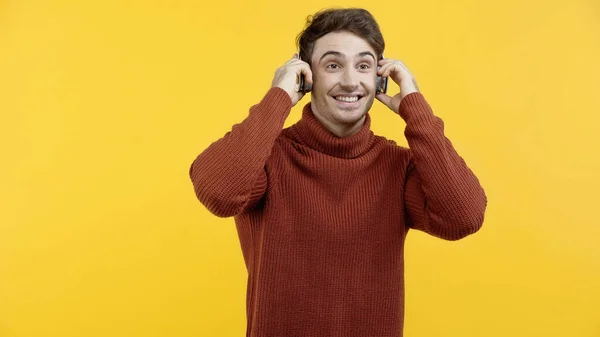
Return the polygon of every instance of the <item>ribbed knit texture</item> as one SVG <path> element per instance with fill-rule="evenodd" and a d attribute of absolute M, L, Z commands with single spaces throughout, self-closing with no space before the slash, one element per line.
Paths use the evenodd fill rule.
<path fill-rule="evenodd" d="M 400 115 L 406 122 L 405 134 L 409 149 L 372 133 L 369 113 L 361 130 L 351 137 L 338 138 L 323 127 L 313 115 L 309 103 L 304 106 L 301 121 L 283 130 L 284 123 L 291 110 L 291 98 L 280 88 L 271 88 L 259 103 L 251 107 L 248 117 L 203 151 L 191 165 L 190 174 L 198 199 L 214 214 L 221 217 L 234 216 L 248 273 L 247 294 L 247 337 L 290 337 L 295 336 L 326 337 L 373 337 L 402 336 L 404 313 L 404 240 L 409 229 L 414 228 L 447 240 L 457 240 L 477 231 L 483 223 L 487 197 L 478 180 L 445 136 L 443 121 L 434 114 L 421 93 L 411 93 L 400 102 Z"/>

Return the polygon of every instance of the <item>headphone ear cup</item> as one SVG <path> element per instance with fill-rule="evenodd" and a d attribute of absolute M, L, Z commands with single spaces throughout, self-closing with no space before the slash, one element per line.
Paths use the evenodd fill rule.
<path fill-rule="evenodd" d="M 303 75 L 301 75 L 299 81 L 299 91 L 302 92 L 307 93 L 311 91 L 312 89 L 312 84 L 305 83 L 305 76 Z M 297 53 L 299 61 L 300 60 L 303 61 L 301 57 L 300 56 L 300 51 L 299 49 Z"/>
<path fill-rule="evenodd" d="M 387 77 L 377 76 L 376 79 L 376 92 L 377 94 L 382 93 L 386 93 L 387 91 L 388 78 Z M 383 53 L 382 52 L 380 60 L 384 59 Z M 377 70 L 380 71 L 378 70 L 382 67 L 381 66 L 377 66 Z"/>
<path fill-rule="evenodd" d="M 382 93 L 386 93 L 387 91 L 387 77 L 377 76 L 376 81 L 376 94 Z"/>

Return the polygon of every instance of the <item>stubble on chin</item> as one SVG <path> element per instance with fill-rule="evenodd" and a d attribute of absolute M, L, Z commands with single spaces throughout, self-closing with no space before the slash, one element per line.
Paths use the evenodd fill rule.
<path fill-rule="evenodd" d="M 334 119 L 337 124 L 339 124 L 347 126 L 352 126 L 360 122 L 365 117 L 366 113 L 367 112 L 363 110 L 360 114 L 356 114 L 356 111 L 352 110 L 348 110 L 346 111 L 342 110 L 338 110 L 336 114 L 330 114 L 330 116 Z M 352 115 L 352 117 L 351 117 L 347 115 Z M 348 117 L 346 118 L 343 117 Z"/>
<path fill-rule="evenodd" d="M 311 102 L 313 114 L 317 115 L 318 119 L 324 119 L 339 125 L 343 125 L 349 127 L 353 126 L 360 122 L 366 115 L 369 109 L 364 106 L 360 108 L 361 112 L 359 113 L 354 109 L 345 109 L 333 106 L 327 100 L 324 102 L 315 100 Z M 372 103 L 372 101 L 366 105 L 369 107 Z M 349 118 L 350 114 L 354 117 Z"/>

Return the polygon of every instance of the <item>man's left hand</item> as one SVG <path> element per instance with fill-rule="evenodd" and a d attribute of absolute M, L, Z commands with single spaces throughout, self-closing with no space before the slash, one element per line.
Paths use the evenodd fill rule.
<path fill-rule="evenodd" d="M 402 99 L 410 93 L 419 92 L 419 90 L 415 78 L 402 61 L 391 59 L 381 59 L 378 64 L 381 68 L 377 72 L 379 77 L 380 76 L 391 78 L 394 82 L 398 84 L 401 92 L 392 97 L 384 93 L 377 94 L 376 98 L 393 111 L 398 114 L 398 110 Z"/>

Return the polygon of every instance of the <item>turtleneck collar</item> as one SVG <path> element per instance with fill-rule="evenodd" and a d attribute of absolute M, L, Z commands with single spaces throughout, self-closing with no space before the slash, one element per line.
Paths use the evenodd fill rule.
<path fill-rule="evenodd" d="M 302 118 L 291 128 L 301 141 L 311 148 L 320 152 L 333 156 L 343 158 L 354 158 L 359 156 L 371 148 L 375 140 L 374 134 L 370 129 L 371 122 L 369 112 L 365 116 L 364 123 L 360 130 L 354 135 L 342 138 L 338 137 L 325 128 L 314 115 L 311 109 L 311 105 L 309 101 L 304 107 L 302 113 Z"/>

